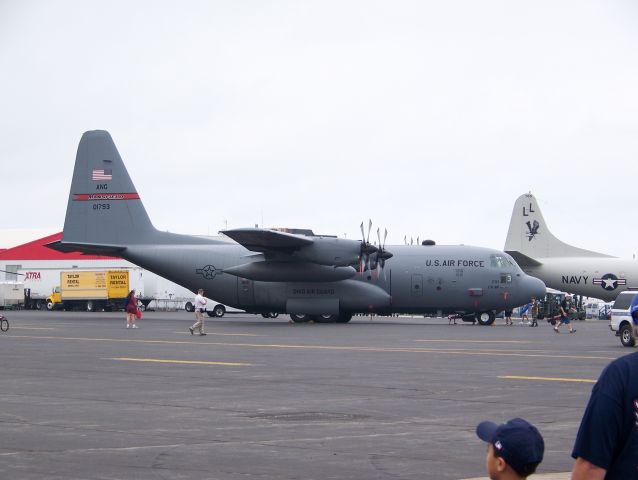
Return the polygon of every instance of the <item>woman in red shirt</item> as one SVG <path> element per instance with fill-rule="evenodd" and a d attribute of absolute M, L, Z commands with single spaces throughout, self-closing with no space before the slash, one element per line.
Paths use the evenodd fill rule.
<path fill-rule="evenodd" d="M 126 328 L 138 328 L 135 323 L 137 318 L 138 305 L 137 307 L 137 298 L 135 294 L 135 290 L 131 290 L 127 297 L 126 303 L 127 323 Z"/>

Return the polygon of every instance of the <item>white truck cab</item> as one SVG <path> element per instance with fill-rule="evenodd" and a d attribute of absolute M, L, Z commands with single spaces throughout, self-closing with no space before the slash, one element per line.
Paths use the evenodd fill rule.
<path fill-rule="evenodd" d="M 638 289 L 630 288 L 619 294 L 614 303 L 611 310 L 610 329 L 615 332 L 616 336 L 619 336 L 623 346 L 628 347 L 633 347 L 636 343 L 637 333 L 631 317 L 630 308 L 632 302 L 634 298 L 638 293 Z"/>

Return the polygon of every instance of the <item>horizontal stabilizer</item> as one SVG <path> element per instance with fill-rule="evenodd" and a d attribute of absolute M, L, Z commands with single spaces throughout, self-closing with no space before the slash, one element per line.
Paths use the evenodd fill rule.
<path fill-rule="evenodd" d="M 521 268 L 530 267 L 536 267 L 542 265 L 542 263 L 532 258 L 517 251 L 506 251 L 510 256 L 514 258 L 514 259 Z"/>
<path fill-rule="evenodd" d="M 238 229 L 226 230 L 221 232 L 249 250 L 257 252 L 270 252 L 274 251 L 285 252 L 290 252 L 315 243 L 311 239 L 292 234 L 265 229 L 251 228 Z"/>
<path fill-rule="evenodd" d="M 84 254 L 110 256 L 119 258 L 126 248 L 121 246 L 88 244 L 72 243 L 56 241 L 44 245 L 47 246 L 46 247 L 63 253 L 80 252 Z"/>

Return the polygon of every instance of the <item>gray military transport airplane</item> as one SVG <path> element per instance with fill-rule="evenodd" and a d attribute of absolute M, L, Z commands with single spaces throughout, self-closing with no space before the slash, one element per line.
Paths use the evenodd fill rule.
<path fill-rule="evenodd" d="M 568 245 L 555 237 L 549 230 L 534 196 L 530 193 L 519 196 L 515 203 L 504 250 L 511 255 L 523 269 L 527 273 L 543 280 L 547 286 L 562 291 L 609 301 L 614 300 L 620 292 L 630 287 L 638 287 L 638 261 L 618 258 Z"/>
<path fill-rule="evenodd" d="M 303 235 L 258 228 L 236 229 L 222 231 L 235 242 L 163 232 L 154 228 L 109 133 L 105 131 L 88 131 L 82 137 L 78 149 L 67 209 L 62 239 L 48 246 L 61 251 L 77 251 L 122 257 L 193 291 L 203 287 L 207 296 L 227 305 L 255 313 L 288 313 L 295 322 L 320 321 L 348 322 L 354 313 L 457 313 L 483 324 L 493 323 L 496 311 L 524 304 L 533 296 L 543 296 L 546 287 L 541 281 L 525 274 L 508 255 L 501 251 L 481 247 L 461 246 L 414 245 L 384 246 L 377 229 L 378 246 L 372 245 L 368 239 L 356 240 L 325 236 Z"/>

